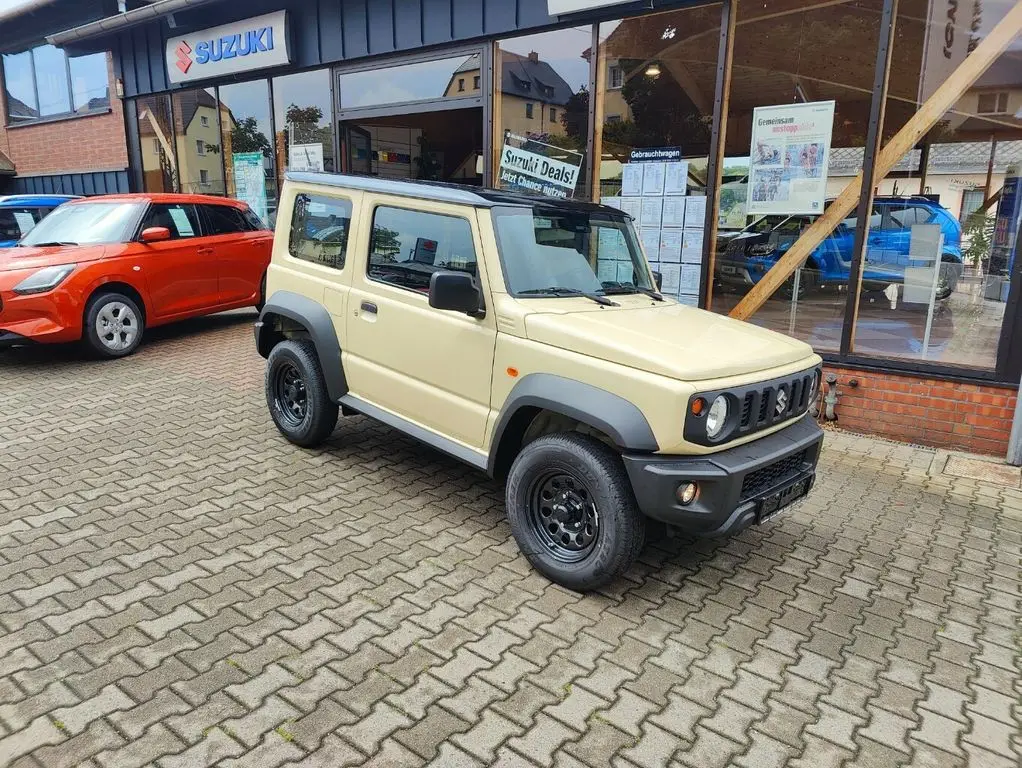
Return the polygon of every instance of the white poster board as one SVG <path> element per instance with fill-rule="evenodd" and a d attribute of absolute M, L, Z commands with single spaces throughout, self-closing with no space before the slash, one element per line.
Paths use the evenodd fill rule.
<path fill-rule="evenodd" d="M 835 101 L 756 107 L 753 116 L 748 205 L 747 214 L 821 214 L 824 209 L 834 116 Z"/>
<path fill-rule="evenodd" d="M 324 150 L 322 142 L 311 144 L 299 144 L 291 145 L 289 149 L 289 170 L 297 172 L 324 172 Z"/>

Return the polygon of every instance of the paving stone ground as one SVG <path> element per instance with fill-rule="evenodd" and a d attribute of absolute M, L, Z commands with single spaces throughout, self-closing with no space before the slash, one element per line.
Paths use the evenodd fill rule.
<path fill-rule="evenodd" d="M 268 419 L 262 392 L 263 362 L 253 350 L 250 313 L 219 316 L 158 331 L 134 357 L 111 363 L 84 362 L 71 349 L 0 352 L 0 766 L 343 766 L 731 766 L 1018 766 L 1022 760 L 1020 636 L 1022 493 L 972 480 L 927 475 L 931 451 L 831 432 L 811 498 L 763 527 L 724 541 L 652 540 L 627 576 L 602 593 L 583 597 L 552 585 L 531 571 L 510 537 L 498 484 L 367 419 L 343 419 L 325 450 L 302 451 L 284 442 Z"/>

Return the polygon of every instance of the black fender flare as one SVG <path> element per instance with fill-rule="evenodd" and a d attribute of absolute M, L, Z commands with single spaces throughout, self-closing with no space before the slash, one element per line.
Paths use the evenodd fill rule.
<path fill-rule="evenodd" d="M 257 349 L 264 358 L 268 357 L 274 345 L 273 317 L 277 316 L 289 319 L 300 324 L 307 330 L 316 350 L 330 397 L 336 403 L 349 391 L 342 366 L 341 349 L 332 318 L 326 308 L 317 302 L 302 295 L 287 291 L 276 291 L 266 302 L 255 325 L 255 336 Z"/>
<path fill-rule="evenodd" d="M 493 432 L 487 467 L 489 474 L 495 474 L 505 432 L 514 415 L 523 408 L 538 408 L 558 413 L 600 430 L 613 440 L 621 450 L 640 452 L 657 452 L 659 446 L 646 418 L 637 406 L 620 396 L 586 383 L 551 374 L 536 373 L 527 375 L 514 386 L 502 408 Z"/>

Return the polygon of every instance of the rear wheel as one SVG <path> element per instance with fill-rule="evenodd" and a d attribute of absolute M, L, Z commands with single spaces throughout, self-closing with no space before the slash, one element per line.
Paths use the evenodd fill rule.
<path fill-rule="evenodd" d="M 620 457 L 607 445 L 589 436 L 575 432 L 543 436 L 528 444 L 517 457 L 510 471 L 506 493 L 507 512 L 512 530 L 520 549 L 535 568 L 556 583 L 577 591 L 594 590 L 612 581 L 626 571 L 638 556 L 645 540 L 646 519 L 639 511 Z"/>
<path fill-rule="evenodd" d="M 91 352 L 100 357 L 106 359 L 123 357 L 132 353 L 141 342 L 144 329 L 143 315 L 139 307 L 133 299 L 123 294 L 113 292 L 98 295 L 89 300 L 85 314 L 83 334 L 84 340 Z"/>
<path fill-rule="evenodd" d="M 265 392 L 271 416 L 278 429 L 289 441 L 303 447 L 312 447 L 321 443 L 332 433 L 338 418 L 338 405 L 330 400 L 322 370 L 313 343 L 307 340 L 286 340 L 274 347 L 269 356 L 265 381 Z"/>

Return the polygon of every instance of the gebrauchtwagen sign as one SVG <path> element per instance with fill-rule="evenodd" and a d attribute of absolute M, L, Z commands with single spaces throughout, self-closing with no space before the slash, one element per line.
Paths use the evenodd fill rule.
<path fill-rule="evenodd" d="M 289 64 L 290 58 L 286 11 L 283 10 L 169 39 L 166 44 L 166 61 L 170 82 L 176 84 L 207 79 L 252 70 Z"/>

